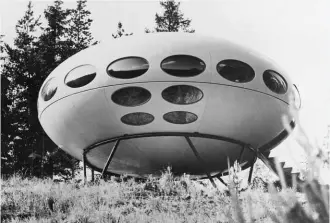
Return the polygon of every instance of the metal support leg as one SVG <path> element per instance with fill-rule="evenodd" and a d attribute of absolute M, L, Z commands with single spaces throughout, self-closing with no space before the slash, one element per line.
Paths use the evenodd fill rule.
<path fill-rule="evenodd" d="M 217 178 L 220 182 L 226 186 L 228 186 L 227 183 L 225 183 L 223 179 L 219 176 L 217 176 Z"/>
<path fill-rule="evenodd" d="M 255 157 L 252 164 L 250 168 L 248 180 L 248 184 L 250 185 L 252 177 L 253 169 L 255 163 L 257 158 L 257 156 L 255 156 Z"/>
<path fill-rule="evenodd" d="M 194 154 L 203 167 L 205 173 L 211 182 L 213 186 L 213 187 L 217 188 L 217 187 L 213 179 L 209 173 L 204 169 L 204 162 L 200 156 L 199 155 L 195 147 L 191 141 L 189 137 L 185 136 L 186 139 Z"/>
<path fill-rule="evenodd" d="M 83 168 L 84 182 L 85 183 L 87 182 L 87 178 L 86 167 L 87 169 L 86 162 L 86 157 L 87 156 L 83 155 Z"/>
<path fill-rule="evenodd" d="M 103 180 L 104 176 L 104 175 L 109 166 L 110 163 L 117 149 L 120 142 L 120 139 L 116 141 L 115 144 L 112 149 L 109 156 L 105 166 L 104 167 L 102 171 L 101 177 Z"/>
<path fill-rule="evenodd" d="M 238 161 L 239 164 L 241 164 L 244 151 L 245 151 L 245 146 L 243 146 L 240 153 Z"/>

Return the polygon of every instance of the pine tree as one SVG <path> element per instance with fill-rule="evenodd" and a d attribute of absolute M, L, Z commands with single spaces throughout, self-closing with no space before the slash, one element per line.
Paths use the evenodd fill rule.
<path fill-rule="evenodd" d="M 39 49 L 41 50 L 41 54 L 43 58 L 44 66 L 46 68 L 45 75 L 47 75 L 56 67 L 70 55 L 67 55 L 68 47 L 68 30 L 67 26 L 69 23 L 69 19 L 70 9 L 62 9 L 63 1 L 59 0 L 55 0 L 53 5 L 49 6 L 44 12 L 45 17 L 47 21 L 47 26 L 44 31 L 40 37 L 40 43 Z"/>
<path fill-rule="evenodd" d="M 161 1 L 160 4 L 164 11 L 162 15 L 157 14 L 156 12 L 155 19 L 156 24 L 155 31 L 156 32 L 178 32 L 180 31 L 192 33 L 196 31 L 195 30 L 190 28 L 191 19 L 184 18 L 184 14 L 180 11 L 179 6 L 180 8 L 180 2 L 175 3 L 175 0 L 168 0 L 164 1 Z M 147 33 L 154 32 L 146 28 L 145 31 Z"/>
<path fill-rule="evenodd" d="M 16 26 L 16 30 L 17 36 L 14 41 L 14 47 L 5 44 L 4 49 L 7 55 L 3 68 L 1 76 L 2 82 L 2 100 L 5 100 L 2 104 L 2 136 L 4 140 L 2 143 L 1 157 L 7 157 L 5 163 L 1 163 L 2 167 L 6 166 L 10 166 L 12 171 L 20 171 L 33 173 L 33 169 L 27 156 L 35 149 L 36 143 L 36 132 L 31 131 L 31 126 L 37 123 L 31 118 L 33 114 L 33 105 L 36 100 L 30 91 L 31 87 L 35 87 L 33 79 L 36 75 L 38 67 L 38 57 L 35 44 L 37 40 L 36 33 L 40 25 L 39 18 L 35 18 L 34 15 L 31 2 L 29 2 L 27 9 L 23 18 L 19 20 Z"/>
<path fill-rule="evenodd" d="M 112 34 L 113 38 L 119 38 L 123 36 L 129 36 L 134 34 L 132 33 L 126 33 L 124 29 L 123 30 L 123 26 L 121 22 L 119 21 L 118 23 L 117 32 L 116 34 Z"/>
<path fill-rule="evenodd" d="M 90 43 L 94 40 L 93 39 L 90 29 L 91 24 L 93 20 L 89 18 L 90 13 L 91 12 L 86 9 L 86 4 L 87 0 L 78 0 L 77 2 L 77 6 L 74 10 L 70 10 L 70 15 L 71 19 L 69 25 L 68 32 L 70 43 L 71 48 L 71 52 L 69 52 L 69 56 L 73 55 L 81 50 L 86 48 L 92 44 Z"/>
<path fill-rule="evenodd" d="M 10 132 L 14 131 L 12 130 L 10 125 L 11 121 L 10 122 L 11 114 L 10 116 L 9 106 L 11 101 L 8 96 L 7 92 L 8 92 L 10 87 L 10 83 L 9 78 L 5 76 L 6 72 L 4 70 L 4 65 L 6 60 L 5 51 L 5 45 L 3 39 L 4 35 L 0 35 L 0 59 L 1 65 L 0 63 L 1 83 L 1 174 L 3 175 L 10 174 L 13 167 L 13 158 L 10 153 L 12 149 L 9 143 L 11 139 Z"/>
<path fill-rule="evenodd" d="M 92 38 L 89 30 L 91 21 L 88 17 L 89 13 L 85 8 L 86 1 L 78 1 L 76 9 L 70 10 L 62 8 L 63 1 L 55 1 L 53 5 L 49 6 L 44 12 L 46 20 L 46 27 L 42 28 L 42 33 L 39 37 L 35 36 L 39 28 L 41 28 L 39 18 L 34 17 L 31 2 L 29 2 L 27 11 L 21 20 L 18 21 L 16 28 L 17 36 L 14 41 L 14 47 L 1 43 L 1 50 L 4 50 L 7 55 L 1 73 L 2 113 L 1 172 L 10 174 L 14 172 L 29 173 L 36 176 L 41 176 L 44 171 L 44 175 L 60 174 L 64 176 L 73 175 L 78 165 L 78 161 L 67 154 L 56 146 L 43 130 L 38 120 L 37 101 L 40 88 L 42 84 L 51 71 L 71 55 L 90 45 Z M 66 171 L 70 169 L 73 171 Z"/>

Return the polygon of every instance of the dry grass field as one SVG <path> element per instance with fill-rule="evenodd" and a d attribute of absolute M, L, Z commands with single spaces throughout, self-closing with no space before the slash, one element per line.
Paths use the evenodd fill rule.
<path fill-rule="evenodd" d="M 302 194 L 292 189 L 284 189 L 280 191 L 269 185 L 268 193 L 260 186 L 240 192 L 231 187 L 230 192 L 221 192 L 207 185 L 202 185 L 195 181 L 190 180 L 188 176 L 175 179 L 170 172 L 165 172 L 160 179 L 150 178 L 144 182 L 137 182 L 132 179 L 112 179 L 106 182 L 102 181 L 95 183 L 80 184 L 72 182 L 62 183 L 54 183 L 50 180 L 30 179 L 23 179 L 17 176 L 1 181 L 1 222 L 142 222 L 329 222 L 329 205 L 328 201 L 329 195 L 327 190 L 315 181 L 308 182 L 304 185 Z"/>

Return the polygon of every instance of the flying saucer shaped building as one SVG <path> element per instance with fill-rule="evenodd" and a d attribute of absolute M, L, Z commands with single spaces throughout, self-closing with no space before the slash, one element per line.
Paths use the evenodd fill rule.
<path fill-rule="evenodd" d="M 296 103 L 300 101 L 296 88 L 286 73 L 273 62 L 251 50 L 224 40 L 188 33 L 159 33 L 120 38 L 88 48 L 71 57 L 58 66 L 47 78 L 41 88 L 38 101 L 39 120 L 48 136 L 65 151 L 76 158 L 84 161 L 94 169 L 114 174 L 126 174 L 137 177 L 144 177 L 150 174 L 157 175 L 169 165 L 175 174 L 187 173 L 198 178 L 211 177 L 226 173 L 228 158 L 231 163 L 238 160 L 243 169 L 252 166 L 256 156 L 267 161 L 270 150 L 280 143 L 288 135 L 281 120 L 283 115 L 288 116 L 293 127 L 295 123 L 289 112 L 289 103 L 290 95 L 295 95 Z"/>

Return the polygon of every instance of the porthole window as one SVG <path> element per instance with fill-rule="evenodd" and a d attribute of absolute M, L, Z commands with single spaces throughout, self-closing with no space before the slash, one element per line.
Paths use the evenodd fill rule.
<path fill-rule="evenodd" d="M 171 75 L 179 77 L 188 77 L 195 76 L 200 74 L 205 70 L 206 66 L 204 62 L 200 59 L 196 57 L 188 55 L 174 55 L 164 59 L 161 63 L 161 69 L 165 72 Z"/>
<path fill-rule="evenodd" d="M 296 85 L 294 83 L 293 85 L 293 89 L 294 103 L 297 109 L 300 109 L 301 107 L 301 99 L 299 91 Z"/>
<path fill-rule="evenodd" d="M 87 65 L 82 65 L 71 70 L 67 75 L 65 79 L 65 84 L 70 87 L 74 88 L 78 88 L 84 86 L 88 84 L 95 78 L 96 74 L 96 69 L 94 66 L 85 64 Z"/>
<path fill-rule="evenodd" d="M 140 112 L 134 112 L 136 113 L 131 113 L 124 115 L 121 119 L 122 122 L 128 125 L 138 126 L 143 125 L 149 124 L 150 123 L 154 120 L 154 116 L 148 113 Z"/>
<path fill-rule="evenodd" d="M 151 96 L 151 93 L 147 90 L 141 87 L 127 87 L 118 90 L 112 94 L 111 98 L 113 102 L 119 105 L 131 107 L 141 105 L 145 103 L 150 100 Z"/>
<path fill-rule="evenodd" d="M 182 105 L 195 103 L 201 100 L 203 96 L 203 92 L 198 88 L 193 86 L 185 85 L 176 85 L 166 88 L 162 93 L 162 97 L 167 101 L 171 103 Z"/>
<path fill-rule="evenodd" d="M 111 76 L 117 78 L 124 79 L 128 79 L 135 78 L 142 75 L 147 72 L 149 68 L 149 64 L 147 60 L 143 58 L 139 57 L 125 57 L 127 58 L 122 58 L 115 61 L 110 64 L 107 69 L 107 73 Z"/>
<path fill-rule="evenodd" d="M 163 116 L 163 117 L 165 121 L 175 124 L 188 124 L 193 122 L 197 120 L 197 115 L 194 114 L 190 112 L 182 111 L 175 111 L 167 113 Z"/>
<path fill-rule="evenodd" d="M 41 93 L 41 97 L 42 97 L 44 101 L 47 101 L 51 99 L 55 94 L 57 90 L 57 88 L 56 83 L 54 78 L 50 78 L 45 84 L 42 89 Z"/>
<path fill-rule="evenodd" d="M 216 67 L 217 71 L 221 76 L 230 81 L 238 83 L 245 83 L 253 80 L 254 76 L 255 78 L 255 73 L 251 66 L 243 62 L 238 60 L 228 59 L 229 60 L 224 60 L 219 62 Z"/>
<path fill-rule="evenodd" d="M 286 93 L 287 89 L 287 84 L 284 78 L 278 73 L 272 70 L 266 70 L 263 74 L 263 78 L 264 82 L 269 89 L 274 92 L 278 94 L 282 94 Z"/>

